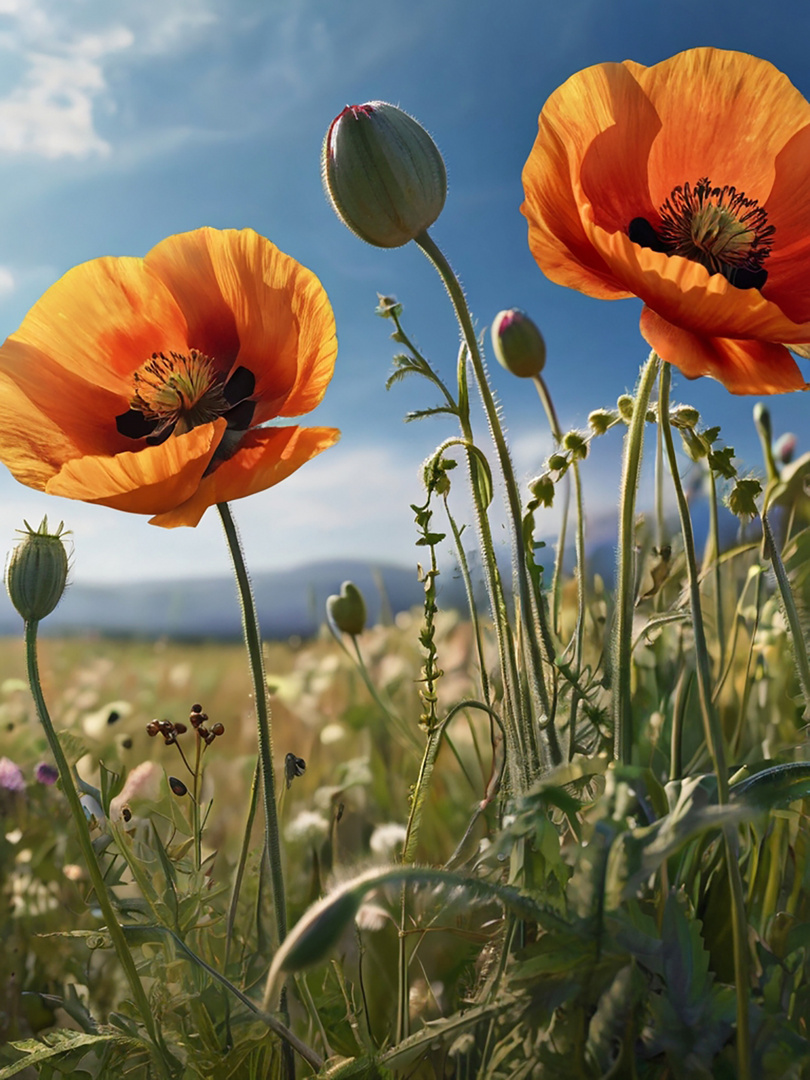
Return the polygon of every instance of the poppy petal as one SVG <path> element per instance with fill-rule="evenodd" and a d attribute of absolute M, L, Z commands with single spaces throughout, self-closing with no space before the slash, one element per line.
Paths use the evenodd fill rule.
<path fill-rule="evenodd" d="M 127 398 L 131 392 L 131 376 L 154 352 L 187 350 L 187 322 L 171 294 L 139 258 L 106 258 L 87 262 L 71 269 L 51 287 L 29 311 L 19 330 L 8 339 L 35 348 L 82 381 Z"/>
<path fill-rule="evenodd" d="M 335 443 L 339 437 L 339 431 L 329 428 L 303 428 L 295 426 L 255 429 L 247 433 L 237 452 L 202 480 L 194 494 L 184 503 L 151 519 L 149 523 L 168 528 L 180 526 L 196 526 L 207 508 L 218 503 L 227 502 L 262 491 L 280 482 L 322 451 Z"/>
<path fill-rule="evenodd" d="M 257 424 L 277 416 L 296 416 L 310 411 L 320 402 L 332 375 L 337 348 L 333 314 L 324 290 L 315 275 L 252 230 L 217 230 L 206 228 L 167 238 L 150 251 L 145 260 L 168 286 L 188 319 L 190 344 L 209 355 L 227 358 L 252 372 L 256 376 Z"/>
<path fill-rule="evenodd" d="M 717 186 L 731 185 L 762 204 L 767 200 L 774 182 L 776 155 L 795 134 L 810 122 L 810 105 L 785 75 L 768 62 L 747 54 L 711 48 L 694 48 L 650 67 L 625 62 L 661 120 L 661 130 L 650 150 L 648 172 L 651 200 L 658 207 L 678 184 L 693 183 L 705 175 Z"/>
<path fill-rule="evenodd" d="M 589 230 L 592 242 L 616 276 L 620 276 L 630 293 L 640 298 L 664 318 L 702 336 L 743 338 L 748 337 L 784 342 L 810 340 L 810 323 L 796 324 L 756 289 L 737 289 L 721 274 L 711 274 L 700 263 L 677 256 L 669 256 L 635 244 L 625 234 L 608 232 L 592 225 Z"/>
<path fill-rule="evenodd" d="M 104 455 L 79 457 L 67 462 L 47 484 L 45 490 L 49 493 L 140 514 L 158 514 L 169 510 L 190 497 L 197 488 L 214 450 L 226 427 L 226 421 L 220 419 L 213 423 L 200 426 L 178 437 L 171 438 L 157 446 L 110 456 Z"/>
<path fill-rule="evenodd" d="M 805 389 L 807 384 L 787 348 L 779 344 L 764 341 L 701 337 L 667 321 L 646 306 L 641 313 L 640 327 L 642 335 L 661 358 L 676 367 L 689 378 L 708 376 L 720 381 L 730 392 L 737 394 L 772 394 Z"/>

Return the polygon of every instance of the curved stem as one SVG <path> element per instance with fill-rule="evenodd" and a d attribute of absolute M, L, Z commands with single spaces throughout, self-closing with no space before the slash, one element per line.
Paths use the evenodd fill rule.
<path fill-rule="evenodd" d="M 514 558 L 514 571 L 521 613 L 526 632 L 522 636 L 529 653 L 526 664 L 526 677 L 537 703 L 537 712 L 550 717 L 550 701 L 545 681 L 540 644 L 541 638 L 547 662 L 553 663 L 555 651 L 542 603 L 535 603 L 527 568 L 522 531 L 520 499 L 509 452 L 501 426 L 497 407 L 488 383 L 477 339 L 462 288 L 443 253 L 425 230 L 415 241 L 434 265 L 450 296 L 468 351 L 504 479 Z M 562 757 L 553 724 L 548 724 L 545 729 L 552 764 L 559 764 Z M 531 728 L 527 733 L 530 751 L 532 755 L 531 767 L 534 772 L 538 766 L 535 730 Z"/>
<path fill-rule="evenodd" d="M 287 933 L 286 904 L 281 857 L 281 843 L 275 795 L 271 725 L 260 633 L 254 599 L 236 526 L 228 504 L 220 503 L 216 505 L 220 514 L 235 572 L 242 613 L 244 638 L 249 660 L 257 719 L 259 759 L 261 767 L 262 792 L 265 815 L 265 840 L 269 859 L 278 943 L 283 941 Z"/>
<path fill-rule="evenodd" d="M 73 775 L 53 726 L 41 688 L 37 654 L 38 621 L 26 621 L 25 626 L 25 641 L 28 678 L 37 713 L 58 769 L 62 788 L 67 798 L 77 837 L 99 907 L 101 911 L 116 954 L 128 981 L 138 1013 L 154 1047 L 153 1058 L 161 1076 L 168 1078 L 169 1072 L 161 1048 L 162 1043 L 149 1002 L 139 976 L 123 930 L 116 916 L 92 842 L 86 817 L 73 779 Z"/>
<path fill-rule="evenodd" d="M 614 697 L 614 754 L 621 764 L 631 764 L 633 741 L 631 693 L 632 628 L 635 587 L 635 506 L 640 474 L 646 416 L 651 392 L 658 372 L 659 358 L 653 350 L 641 374 L 633 407 L 633 415 L 625 437 L 621 488 L 618 545 L 618 576 L 614 638 L 614 670 L 616 685 Z"/>

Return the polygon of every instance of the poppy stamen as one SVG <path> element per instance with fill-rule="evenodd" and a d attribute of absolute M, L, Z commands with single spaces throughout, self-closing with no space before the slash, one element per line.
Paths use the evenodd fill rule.
<path fill-rule="evenodd" d="M 133 375 L 134 393 L 130 403 L 131 409 L 141 412 L 145 419 L 159 421 L 159 426 L 171 424 L 174 434 L 182 434 L 199 425 L 213 421 L 230 407 L 224 394 L 224 379 L 216 371 L 213 360 L 192 348 L 187 355 L 174 352 L 156 353 Z"/>
<path fill-rule="evenodd" d="M 634 219 L 629 228 L 630 239 L 642 246 L 699 262 L 712 274 L 722 274 L 733 285 L 739 288 L 761 288 L 768 277 L 763 265 L 771 251 L 775 227 L 767 223 L 767 210 L 731 185 L 713 187 L 708 177 L 703 177 L 693 186 L 688 182 L 675 188 L 659 210 L 660 222 L 657 229 L 643 218 Z"/>
<path fill-rule="evenodd" d="M 145 437 L 148 445 L 158 445 L 173 434 L 180 435 L 225 415 L 229 428 L 238 429 L 241 435 L 251 425 L 255 402 L 248 400 L 255 389 L 255 378 L 248 368 L 240 367 L 227 379 L 217 370 L 214 360 L 198 350 L 190 349 L 188 354 L 156 352 L 132 377 L 134 391 L 128 411 L 116 417 L 116 425 L 120 434 L 133 439 Z"/>

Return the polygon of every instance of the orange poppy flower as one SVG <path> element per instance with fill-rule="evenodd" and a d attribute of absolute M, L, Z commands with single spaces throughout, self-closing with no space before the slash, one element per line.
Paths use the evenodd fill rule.
<path fill-rule="evenodd" d="M 551 95 L 540 116 L 538 137 L 523 171 L 530 249 L 549 279 L 606 300 L 635 295 L 644 300 L 640 332 L 656 352 L 690 378 L 711 375 L 735 393 L 773 393 L 803 388 L 806 383 L 786 346 L 805 356 L 810 338 L 810 105 L 783 75 L 767 62 L 745 54 L 700 47 L 648 68 L 630 61 L 600 64 L 577 73 Z"/>
<path fill-rule="evenodd" d="M 260 426 L 277 417 L 296 417 L 313 409 L 322 398 L 333 371 L 337 348 L 333 312 L 317 277 L 253 231 L 202 229 L 164 239 L 143 258 L 100 258 L 73 268 L 48 290 L 0 349 L 0 458 L 20 482 L 49 493 L 152 516 L 151 523 L 167 527 L 197 524 L 208 506 L 259 492 L 279 482 L 340 437 L 334 428 Z"/>

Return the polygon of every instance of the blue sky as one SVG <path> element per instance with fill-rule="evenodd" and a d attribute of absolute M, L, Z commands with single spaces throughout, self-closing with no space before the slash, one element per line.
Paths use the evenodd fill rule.
<path fill-rule="evenodd" d="M 411 502 L 421 501 L 417 466 L 453 430 L 441 419 L 404 426 L 403 413 L 432 403 L 431 393 L 412 380 L 385 392 L 392 351 L 388 325 L 373 315 L 377 292 L 394 293 L 405 305 L 405 326 L 442 372 L 452 379 L 457 349 L 456 326 L 434 271 L 416 248 L 382 251 L 363 244 L 336 219 L 322 193 L 318 158 L 325 129 L 343 106 L 378 98 L 400 104 L 429 128 L 445 157 L 449 180 L 448 205 L 432 231 L 460 275 L 481 330 L 502 307 L 524 307 L 544 330 L 549 352 L 546 376 L 564 426 L 582 425 L 591 409 L 611 404 L 633 381 L 648 351 L 638 332 L 639 303 L 594 301 L 546 282 L 527 249 L 520 177 L 544 99 L 574 71 L 597 62 L 630 58 L 649 65 L 691 46 L 709 45 L 751 52 L 775 63 L 810 97 L 806 52 L 810 7 L 799 0 L 760 3 L 682 0 L 675 6 L 635 0 L 411 0 L 407 3 L 305 0 L 0 0 L 0 339 L 15 330 L 32 302 L 74 264 L 101 255 L 142 255 L 164 236 L 203 225 L 255 228 L 317 273 L 333 301 L 340 345 L 335 378 L 312 422 L 341 427 L 343 440 L 282 485 L 234 505 L 252 569 L 276 568 L 334 555 L 414 562 Z M 22 518 L 64 520 L 74 535 L 76 581 L 111 581 L 226 573 L 228 564 L 216 512 L 208 511 L 198 529 L 161 530 L 140 518 L 30 492 L 0 470 L 0 539 L 8 546 Z M 522 478 L 538 473 L 550 444 L 536 399 L 495 365 L 491 369 Z M 677 381 L 676 396 L 698 407 L 751 467 L 760 464 L 750 398 L 733 398 L 717 383 Z M 594 526 L 616 501 L 618 438 L 584 465 L 586 496 Z M 810 448 L 805 394 L 770 400 L 776 431 L 795 430 L 802 450 Z"/>

